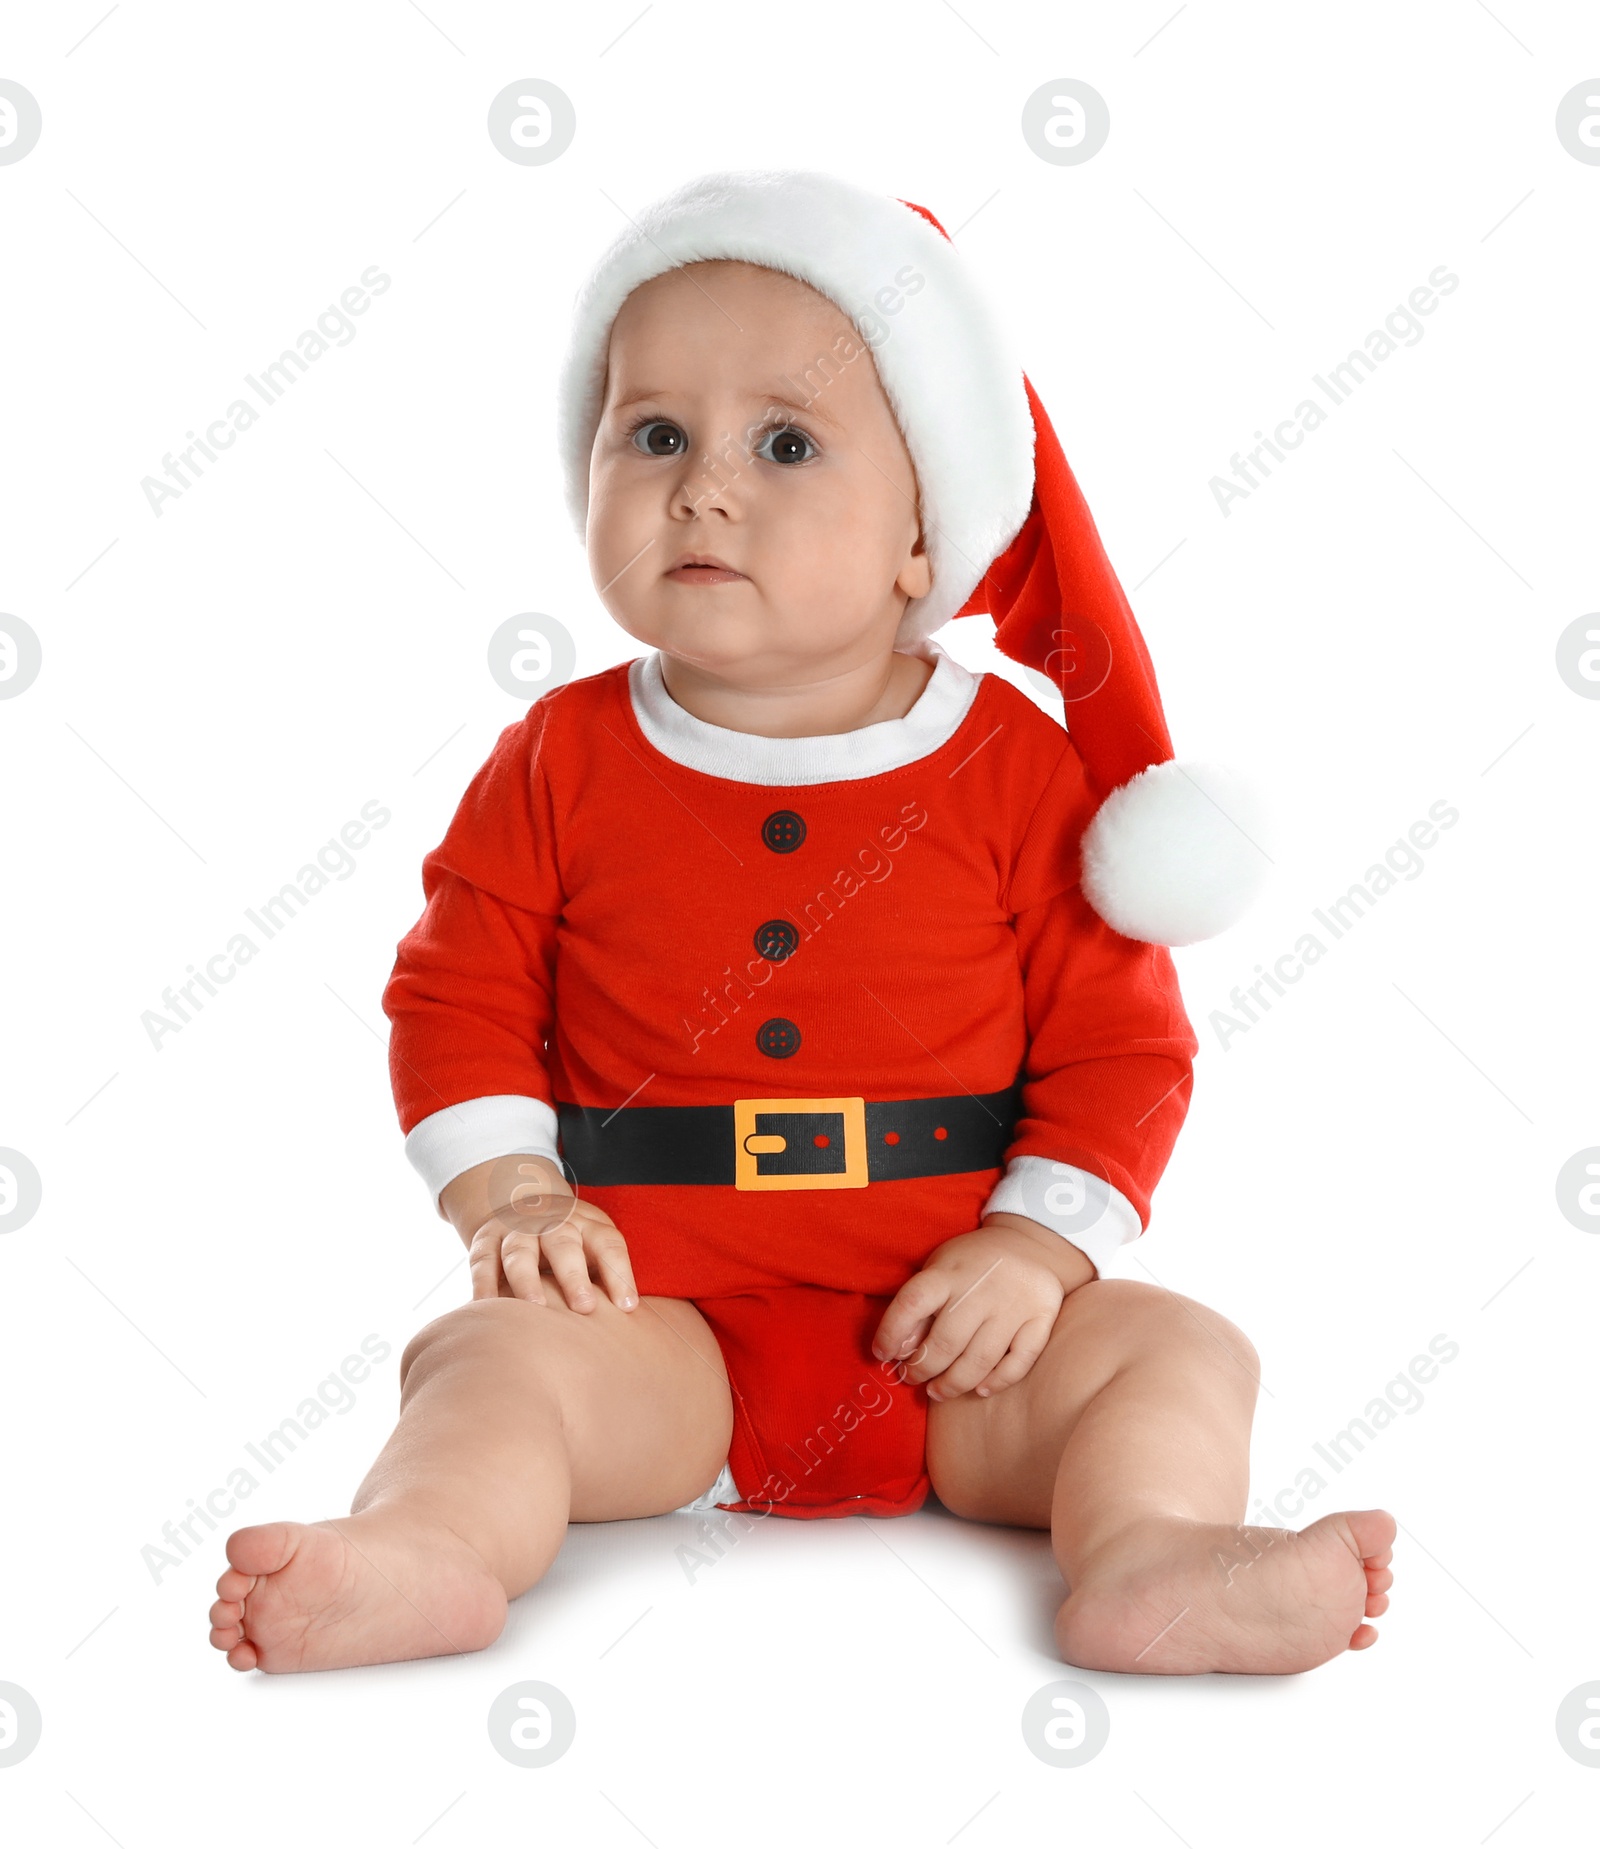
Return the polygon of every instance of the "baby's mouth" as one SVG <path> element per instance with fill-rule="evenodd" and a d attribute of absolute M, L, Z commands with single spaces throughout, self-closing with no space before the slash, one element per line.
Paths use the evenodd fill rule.
<path fill-rule="evenodd" d="M 665 575 L 669 578 L 681 583 L 707 585 L 744 581 L 743 574 L 722 568 L 697 566 L 684 566 L 676 568 Z"/>
<path fill-rule="evenodd" d="M 685 584 L 708 585 L 746 581 L 744 575 L 725 565 L 715 563 L 690 561 L 679 565 L 663 574 L 670 580 Z"/>

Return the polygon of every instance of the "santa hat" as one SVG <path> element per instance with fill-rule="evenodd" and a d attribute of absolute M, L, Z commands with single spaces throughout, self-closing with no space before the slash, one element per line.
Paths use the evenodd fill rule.
<path fill-rule="evenodd" d="M 988 613 L 1001 651 L 1044 674 L 1062 693 L 1066 726 L 1100 802 L 1080 845 L 1080 883 L 1089 904 L 1117 932 L 1145 942 L 1180 946 L 1214 936 L 1244 913 L 1264 873 L 1258 805 L 1239 777 L 1220 766 L 1175 761 L 1149 653 L 1046 414 L 971 273 L 937 220 L 925 209 L 817 171 L 720 172 L 695 179 L 649 207 L 610 245 L 577 295 L 572 338 L 558 386 L 558 433 L 569 509 L 581 538 L 587 522 L 589 456 L 603 405 L 610 327 L 628 295 L 668 269 L 703 260 L 738 260 L 787 273 L 817 289 L 850 318 L 873 360 L 916 471 L 932 588 L 908 603 L 894 646 L 910 649 L 953 617 Z"/>

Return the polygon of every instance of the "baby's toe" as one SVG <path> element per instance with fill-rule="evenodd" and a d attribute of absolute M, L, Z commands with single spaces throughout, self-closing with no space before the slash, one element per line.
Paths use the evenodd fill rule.
<path fill-rule="evenodd" d="M 222 1577 L 251 1580 L 269 1575 L 282 1569 L 293 1555 L 302 1530 L 297 1524 L 275 1522 L 235 1530 L 226 1541 L 226 1555 L 236 1574 Z M 230 1594 L 219 1579 L 218 1591 L 225 1597 Z"/>
<path fill-rule="evenodd" d="M 1377 1642 L 1380 1634 L 1374 1626 L 1362 1623 L 1351 1636 L 1349 1647 L 1353 1650 L 1365 1649 Z"/>
<path fill-rule="evenodd" d="M 241 1603 L 254 1588 L 258 1576 L 241 1572 L 231 1567 L 221 1574 L 216 1583 L 216 1589 L 220 1600 Z"/>
<path fill-rule="evenodd" d="M 1375 1568 L 1369 1566 L 1366 1571 L 1367 1581 L 1369 1592 L 1376 1593 L 1386 1592 L 1394 1581 L 1394 1574 L 1387 1568 Z"/>
<path fill-rule="evenodd" d="M 1380 1615 L 1387 1610 L 1390 1602 L 1387 1593 L 1381 1593 L 1369 1594 L 1364 1606 L 1364 1614 L 1368 1617 L 1374 1617 Z"/>
<path fill-rule="evenodd" d="M 1393 1545 L 1398 1532 L 1398 1526 L 1393 1516 L 1383 1508 L 1343 1512 L 1350 1538 L 1365 1567 L 1387 1567 L 1392 1559 Z"/>
<path fill-rule="evenodd" d="M 209 1642 L 213 1648 L 225 1652 L 231 1651 L 246 1641 L 242 1624 L 236 1621 L 230 1622 L 225 1619 L 219 1622 L 214 1620 L 209 1635 Z"/>
<path fill-rule="evenodd" d="M 1355 1544 L 1354 1550 L 1365 1564 L 1387 1564 L 1397 1530 L 1395 1520 L 1387 1511 L 1380 1509 L 1345 1511 L 1342 1517 L 1350 1537 Z"/>

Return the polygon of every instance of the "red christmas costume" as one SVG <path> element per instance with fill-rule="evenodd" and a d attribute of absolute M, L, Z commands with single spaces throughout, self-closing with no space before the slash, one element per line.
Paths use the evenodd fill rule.
<path fill-rule="evenodd" d="M 930 753 L 880 773 L 778 784 L 691 768 L 660 751 L 639 725 L 626 663 L 557 688 L 504 730 L 422 870 L 427 909 L 402 942 L 382 1001 L 392 1023 L 391 1078 L 404 1133 L 476 1100 L 598 1107 L 728 1104 L 741 1097 L 922 1099 L 1024 1087 L 1007 1166 L 1062 1163 L 1103 1176 L 1143 1223 L 1187 1108 L 1196 1043 L 1167 948 L 1119 935 L 1083 899 L 1076 847 L 1100 800 L 1065 729 L 1000 677 L 983 674 L 955 730 Z M 926 1499 L 926 1391 L 871 1355 L 871 1340 L 890 1298 L 946 1238 L 975 1229 L 1003 1171 L 998 1167 L 842 1188 L 756 1191 L 725 1185 L 581 1185 L 625 1235 L 640 1292 L 693 1300 L 718 1336 L 734 1394 L 733 1506 L 804 1517 L 911 1513 Z M 799 944 L 781 963 L 758 953 L 756 934 L 787 919 Z M 757 1029 L 777 1019 L 799 1029 L 794 1051 L 763 1052 Z M 802 818 L 803 839 L 779 839 L 762 825 L 779 812 Z"/>
<path fill-rule="evenodd" d="M 655 654 L 554 689 L 504 732 L 423 869 L 427 910 L 402 944 L 383 1002 L 393 1024 L 391 1071 L 409 1155 L 435 1195 L 465 1169 L 514 1152 L 557 1154 L 625 1234 L 640 1290 L 695 1301 L 717 1334 L 735 1396 L 731 1471 L 695 1502 L 805 1516 L 910 1513 L 925 1498 L 926 1393 L 870 1354 L 888 1300 L 945 1239 L 977 1228 L 985 1212 L 1023 1212 L 1101 1259 L 1140 1231 L 1186 1110 L 1196 1050 L 1167 947 L 1211 937 L 1240 914 L 1265 867 L 1248 789 L 1220 767 L 1175 760 L 1149 654 L 1056 437 L 983 292 L 931 212 L 821 172 L 778 171 L 702 175 L 632 217 L 579 289 L 555 419 L 568 507 L 580 540 L 587 535 L 589 460 L 605 394 L 610 326 L 632 290 L 675 266 L 728 259 L 776 268 L 818 289 L 851 324 L 796 388 L 811 393 L 868 352 L 914 463 L 932 587 L 906 606 L 893 646 L 935 659 L 935 673 L 904 719 L 812 739 L 768 739 L 706 725 L 670 700 Z M 930 639 L 952 616 L 992 615 L 997 646 L 1063 697 L 1065 729 L 1000 677 L 968 675 Z M 845 1151 L 816 1156 L 824 1123 L 841 1127 Z M 643 1139 L 647 1163 L 611 1160 Z M 797 1186 L 834 1162 L 833 1181 Z"/>

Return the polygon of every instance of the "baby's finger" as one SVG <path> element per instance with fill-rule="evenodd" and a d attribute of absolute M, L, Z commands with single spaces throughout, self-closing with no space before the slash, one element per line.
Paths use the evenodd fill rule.
<path fill-rule="evenodd" d="M 930 1378 L 927 1384 L 929 1398 L 937 1402 L 958 1397 L 985 1379 L 1006 1354 L 1013 1331 L 1003 1322 L 992 1318 L 984 1321 L 968 1340 L 962 1350 L 943 1372 Z"/>
<path fill-rule="evenodd" d="M 605 1231 L 591 1232 L 589 1242 L 595 1264 L 611 1298 L 621 1308 L 629 1311 L 638 1305 L 639 1296 L 624 1238 L 614 1230 L 608 1235 Z"/>
<path fill-rule="evenodd" d="M 556 1227 L 545 1231 L 541 1236 L 545 1262 L 554 1276 L 569 1307 L 583 1313 L 591 1313 L 595 1306 L 595 1293 L 591 1282 L 582 1231 L 574 1221 L 566 1220 Z"/>
<path fill-rule="evenodd" d="M 1046 1346 L 1054 1319 L 1036 1318 L 1022 1326 L 1013 1338 L 1009 1349 L 987 1378 L 979 1382 L 973 1390 L 980 1397 L 986 1397 L 1025 1378 Z"/>
<path fill-rule="evenodd" d="M 491 1221 L 489 1229 L 481 1229 L 474 1237 L 469 1248 L 469 1270 L 474 1300 L 501 1296 L 502 1271 L 500 1258 L 501 1234 Z"/>
<path fill-rule="evenodd" d="M 499 1247 L 499 1260 L 512 1296 L 540 1305 L 547 1303 L 540 1270 L 540 1236 L 527 1230 L 519 1230 L 506 1235 Z"/>
<path fill-rule="evenodd" d="M 925 1270 L 915 1274 L 903 1284 L 885 1311 L 874 1337 L 873 1352 L 881 1359 L 904 1357 L 922 1344 L 934 1317 L 948 1298 L 949 1283 L 935 1273 Z"/>
<path fill-rule="evenodd" d="M 926 1334 L 906 1358 L 903 1377 L 915 1384 L 931 1383 L 961 1358 L 988 1318 L 969 1292 L 960 1292 L 938 1312 Z M 994 1350 L 984 1365 L 983 1373 L 1004 1353 L 1004 1344 Z"/>

